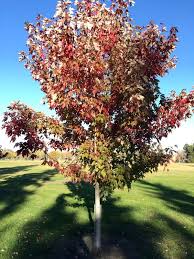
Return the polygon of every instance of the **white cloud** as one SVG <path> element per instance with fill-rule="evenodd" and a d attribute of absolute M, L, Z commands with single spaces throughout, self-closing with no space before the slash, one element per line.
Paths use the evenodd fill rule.
<path fill-rule="evenodd" d="M 5 131 L 1 129 L 0 130 L 0 145 L 4 148 L 8 149 L 12 149 L 13 151 L 14 147 L 14 143 L 11 143 L 10 140 L 5 133 Z"/>
<path fill-rule="evenodd" d="M 14 147 L 14 143 L 11 143 L 9 138 L 8 137 L 5 133 L 5 130 L 1 128 L 2 126 L 3 115 L 0 114 L 0 146 L 2 146 L 2 148 L 10 149 L 14 150 L 15 149 Z"/>
<path fill-rule="evenodd" d="M 181 150 L 186 143 L 190 144 L 193 143 L 194 143 L 194 124 L 193 119 L 191 119 L 187 121 L 182 123 L 180 127 L 172 131 L 166 139 L 165 137 L 162 141 L 162 146 L 164 147 L 168 147 L 177 145 L 178 146 L 178 150 Z"/>

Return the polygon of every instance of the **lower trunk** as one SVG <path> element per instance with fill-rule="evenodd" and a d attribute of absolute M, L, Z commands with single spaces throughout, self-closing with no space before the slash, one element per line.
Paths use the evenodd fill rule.
<path fill-rule="evenodd" d="M 95 186 L 95 203 L 94 207 L 95 217 L 95 237 L 94 248 L 97 253 L 100 251 L 101 247 L 101 211 L 100 196 L 100 192 L 99 183 L 97 182 Z"/>

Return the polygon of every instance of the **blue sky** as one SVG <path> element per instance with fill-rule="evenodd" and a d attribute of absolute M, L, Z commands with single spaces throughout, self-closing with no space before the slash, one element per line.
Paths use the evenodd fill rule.
<path fill-rule="evenodd" d="M 0 116 L 6 110 L 6 106 L 13 100 L 21 100 L 35 109 L 45 111 L 48 109 L 40 104 L 43 95 L 40 90 L 38 84 L 32 80 L 29 72 L 24 69 L 23 64 L 18 62 L 18 52 L 25 49 L 26 35 L 24 28 L 24 22 L 29 21 L 33 22 L 36 16 L 40 13 L 45 16 L 51 17 L 54 13 L 57 0 L 10 0 L 8 1 L 0 1 L 0 6 L 1 14 L 0 19 L 1 29 L 0 52 Z M 191 91 L 194 82 L 194 50 L 193 46 L 194 40 L 194 24 L 193 20 L 194 0 L 181 1 L 177 0 L 164 0 L 160 1 L 152 0 L 136 0 L 135 6 L 131 10 L 131 14 L 136 24 L 145 25 L 151 20 L 158 24 L 163 22 L 168 29 L 172 26 L 177 26 L 179 30 L 178 36 L 180 41 L 175 52 L 178 59 L 177 69 L 171 71 L 166 77 L 161 79 L 160 87 L 163 93 L 168 94 L 173 89 L 178 92 L 184 88 Z M 191 121 L 184 127 L 189 128 L 193 127 Z"/>

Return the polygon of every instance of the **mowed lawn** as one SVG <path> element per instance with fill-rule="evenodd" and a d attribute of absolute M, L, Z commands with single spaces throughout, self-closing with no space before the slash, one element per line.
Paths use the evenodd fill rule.
<path fill-rule="evenodd" d="M 66 180 L 54 170 L 46 166 L 41 166 L 40 162 L 22 161 L 0 161 L 0 258 L 10 259 L 15 258 L 61 258 L 93 258 L 91 252 L 93 233 L 93 209 L 94 193 L 92 188 L 86 184 L 74 184 Z M 194 258 L 194 164 L 171 164 L 168 171 L 161 170 L 153 175 L 149 174 L 143 179 L 133 184 L 131 190 L 117 190 L 103 205 L 102 236 L 103 246 L 101 258 L 156 258 L 171 258 L 175 259 Z"/>

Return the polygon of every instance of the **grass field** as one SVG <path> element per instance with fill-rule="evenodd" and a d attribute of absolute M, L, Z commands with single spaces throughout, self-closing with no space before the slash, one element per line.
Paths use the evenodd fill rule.
<path fill-rule="evenodd" d="M 91 258 L 91 242 L 93 230 L 93 189 L 87 185 L 75 185 L 71 183 L 65 183 L 64 178 L 46 166 L 40 166 L 38 162 L 20 161 L 0 161 L 0 258 L 5 259 L 17 258 L 21 259 L 26 258 L 68 258 Z M 114 195 L 103 205 L 103 219 L 102 223 L 103 245 L 102 258 L 171 258 L 175 259 L 194 258 L 194 164 L 175 164 L 168 167 L 169 171 L 161 171 L 153 175 L 148 175 L 142 180 L 135 183 L 130 191 L 124 190 L 115 191 Z"/>

